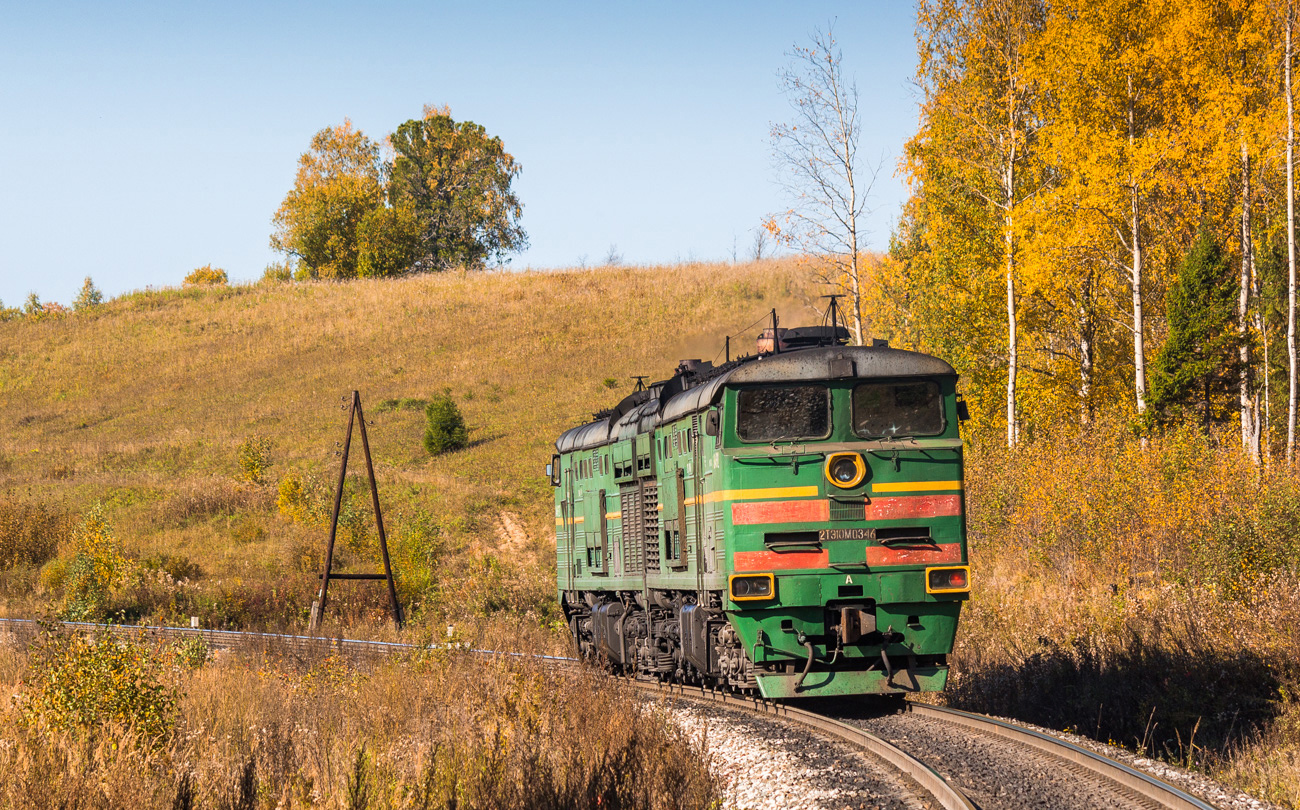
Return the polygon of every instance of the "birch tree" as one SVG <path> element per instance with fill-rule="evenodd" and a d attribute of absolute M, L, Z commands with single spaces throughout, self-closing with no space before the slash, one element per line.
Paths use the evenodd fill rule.
<path fill-rule="evenodd" d="M 1168 8 L 1133 0 L 1099 6 L 1075 0 L 1055 9 L 1046 27 L 1041 47 L 1051 58 L 1040 74 L 1054 100 L 1054 120 L 1044 133 L 1046 148 L 1073 202 L 1075 217 L 1107 232 L 1116 249 L 1107 262 L 1126 278 L 1129 300 L 1134 404 L 1139 417 L 1147 412 L 1146 327 L 1145 301 L 1150 230 L 1154 202 L 1179 148 L 1161 90 L 1174 79 L 1159 49 L 1167 23 Z"/>
<path fill-rule="evenodd" d="M 817 260 L 820 279 L 838 287 L 850 298 L 850 327 L 856 344 L 863 345 L 866 335 L 863 316 L 864 269 L 862 251 L 866 235 L 861 224 L 878 168 L 861 164 L 858 155 L 860 128 L 857 86 L 843 76 L 841 52 L 830 28 L 814 31 L 810 47 L 795 46 L 789 54 L 790 64 L 779 73 L 780 86 L 788 98 L 793 115 L 790 122 L 773 125 L 770 137 L 782 187 L 791 201 L 791 209 L 769 221 L 769 229 L 786 244 Z"/>
<path fill-rule="evenodd" d="M 1013 448 L 1019 440 L 1017 385 L 1020 364 L 1018 330 L 1018 216 L 1024 201 L 1037 185 L 1026 170 L 1038 125 L 1032 86 L 1026 75 L 1027 43 L 1042 29 L 1047 10 L 1043 0 L 922 0 L 918 8 L 919 82 L 923 95 L 920 143 L 946 126 L 948 138 L 928 156 L 930 172 L 942 171 L 990 210 L 997 223 L 1005 297 L 1007 361 L 1005 408 L 1007 445 Z"/>

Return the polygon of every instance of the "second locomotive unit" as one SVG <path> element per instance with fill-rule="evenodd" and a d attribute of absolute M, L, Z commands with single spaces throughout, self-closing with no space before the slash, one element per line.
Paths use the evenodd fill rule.
<path fill-rule="evenodd" d="M 953 367 L 936 357 L 877 345 L 849 347 L 845 328 L 826 326 L 764 331 L 758 353 L 720 365 L 684 360 L 671 378 L 632 393 L 611 410 L 559 436 L 549 472 L 555 491 L 558 597 L 581 653 L 623 671 L 760 693 L 770 698 L 943 690 L 961 606 L 969 594 L 960 422 L 965 415 Z"/>

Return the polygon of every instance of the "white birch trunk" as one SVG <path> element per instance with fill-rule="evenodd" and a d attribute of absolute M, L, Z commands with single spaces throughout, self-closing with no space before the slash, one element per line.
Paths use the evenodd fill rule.
<path fill-rule="evenodd" d="M 1015 289 L 1014 218 L 1014 165 L 1016 159 L 1014 81 L 1013 77 L 1008 95 L 1008 116 L 1006 160 L 1003 176 L 1004 190 L 1004 228 L 1008 337 L 1008 372 L 1006 398 L 1007 443 L 1009 448 L 1017 446 L 1019 439 L 1019 427 L 1016 404 L 1016 391 L 1018 368 L 1017 318 Z"/>
<path fill-rule="evenodd" d="M 1288 403 L 1286 456 L 1288 464 L 1294 461 L 1297 400 L 1296 296 L 1295 221 L 1294 190 L 1294 120 L 1292 79 L 1293 37 L 1293 0 L 1288 0 L 1285 28 L 1284 89 L 1287 113 L 1286 167 L 1288 278 L 1288 320 L 1287 337 L 1288 359 Z"/>
<path fill-rule="evenodd" d="M 1133 347 L 1135 370 L 1135 392 L 1137 412 L 1139 416 L 1146 414 L 1146 389 L 1142 287 L 1142 246 L 1140 228 L 1140 193 L 1137 181 L 1135 177 L 1130 181 L 1131 201 L 1131 275 L 1133 326 Z M 1131 161 L 1133 156 L 1135 136 L 1134 105 L 1132 80 L 1128 77 L 1128 138 Z"/>
<path fill-rule="evenodd" d="M 1249 321 L 1251 298 L 1251 275 L 1250 271 L 1251 235 L 1250 164 L 1247 143 L 1243 140 L 1241 144 L 1242 172 L 1241 251 L 1238 306 L 1239 409 L 1242 447 L 1248 452 L 1255 463 L 1259 464 L 1257 414 L 1252 406 L 1251 373 L 1249 350 Z"/>

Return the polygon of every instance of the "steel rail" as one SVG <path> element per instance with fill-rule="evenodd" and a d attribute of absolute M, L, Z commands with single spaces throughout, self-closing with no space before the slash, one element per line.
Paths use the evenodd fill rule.
<path fill-rule="evenodd" d="M 720 705 L 731 710 L 738 710 L 757 715 L 776 717 L 799 724 L 866 750 L 908 777 L 930 795 L 938 805 L 946 810 L 977 810 L 964 794 L 927 765 L 888 742 L 861 729 L 820 714 L 763 699 L 699 687 L 668 683 L 648 678 L 624 679 L 627 683 L 645 692 Z"/>
<path fill-rule="evenodd" d="M 919 716 L 961 726 L 1016 742 L 1075 764 L 1096 775 L 1116 783 L 1170 810 L 1215 810 L 1212 806 L 1160 778 L 1144 773 L 1116 760 L 1061 739 L 983 715 L 908 701 L 906 711 Z"/>

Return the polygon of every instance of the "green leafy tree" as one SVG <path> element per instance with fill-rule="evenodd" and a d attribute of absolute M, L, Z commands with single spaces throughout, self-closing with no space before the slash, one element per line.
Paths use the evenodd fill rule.
<path fill-rule="evenodd" d="M 359 256 L 357 233 L 362 221 L 384 203 L 384 166 L 378 145 L 346 120 L 343 125 L 322 130 L 313 137 L 310 150 L 301 156 L 294 186 L 272 218 L 275 229 L 270 241 L 271 247 L 296 259 L 300 278 L 352 278 L 357 275 Z"/>
<path fill-rule="evenodd" d="M 1238 292 L 1227 255 L 1215 235 L 1203 230 L 1182 264 L 1177 278 L 1167 294 L 1166 303 L 1169 334 L 1152 367 L 1151 405 L 1165 420 L 1198 412 L 1203 425 L 1226 422 L 1233 419 L 1240 365 L 1237 352 L 1238 338 L 1235 321 L 1235 307 Z"/>
<path fill-rule="evenodd" d="M 374 209 L 363 218 L 357 230 L 358 252 L 357 276 L 362 277 L 388 277 L 403 274 L 411 269 L 419 255 L 419 227 L 415 214 L 409 206 L 400 205 L 396 207 L 382 207 Z"/>
<path fill-rule="evenodd" d="M 94 284 L 91 278 L 88 275 L 84 280 L 82 288 L 73 303 L 74 310 L 79 311 L 83 311 L 91 309 L 98 306 L 103 303 L 103 296 L 101 292 Z"/>
<path fill-rule="evenodd" d="M 427 451 L 434 456 L 447 452 L 464 448 L 468 443 L 468 430 L 461 412 L 449 394 L 444 394 L 431 400 L 426 408 L 426 429 L 423 442 Z"/>
<path fill-rule="evenodd" d="M 389 139 L 396 154 L 389 189 L 390 200 L 395 207 L 410 206 L 419 228 L 417 270 L 442 270 L 453 266 L 480 267 L 488 260 L 501 261 L 510 253 L 527 248 L 527 235 L 518 222 L 523 208 L 510 185 L 520 172 L 520 165 L 505 151 L 500 138 L 488 136 L 483 126 L 470 122 L 454 122 L 448 109 L 426 108 L 423 119 L 406 121 Z"/>

